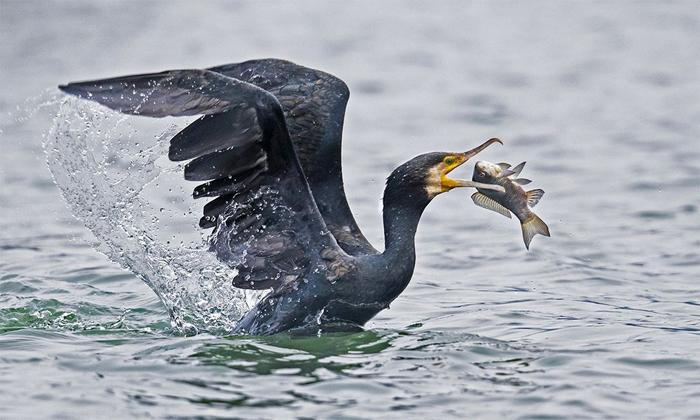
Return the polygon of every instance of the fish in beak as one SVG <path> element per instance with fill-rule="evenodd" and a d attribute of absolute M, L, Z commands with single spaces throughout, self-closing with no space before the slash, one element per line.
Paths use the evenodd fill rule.
<path fill-rule="evenodd" d="M 503 187 L 499 185 L 476 182 L 470 180 L 454 179 L 447 177 L 449 173 L 466 162 L 471 158 L 482 151 L 489 146 L 495 143 L 503 144 L 501 140 L 497 138 L 491 138 L 482 144 L 466 152 L 462 153 L 448 154 L 443 160 L 440 166 L 440 178 L 441 192 L 445 192 L 458 187 L 471 187 L 497 191 L 501 193 L 505 191 Z"/>
<path fill-rule="evenodd" d="M 518 178 L 526 162 L 524 162 L 514 167 L 507 163 L 500 163 L 496 164 L 484 161 L 478 161 L 475 166 L 472 181 L 479 183 L 498 185 L 505 187 L 505 192 L 498 192 L 491 189 L 484 189 L 477 186 L 477 192 L 472 195 L 472 199 L 476 205 L 500 214 L 511 219 L 511 213 L 515 215 L 520 222 L 525 246 L 528 250 L 534 236 L 538 234 L 549 237 L 550 233 L 547 225 L 531 210 L 539 201 L 544 194 L 544 190 L 536 189 L 526 191 L 521 187 L 530 183 L 530 179 Z"/>

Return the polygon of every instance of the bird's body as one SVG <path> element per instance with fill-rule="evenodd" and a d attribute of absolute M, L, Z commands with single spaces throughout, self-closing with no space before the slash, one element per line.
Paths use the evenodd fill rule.
<path fill-rule="evenodd" d="M 174 161 L 189 161 L 185 167 L 185 179 L 205 182 L 194 189 L 193 198 L 212 197 L 199 224 L 201 228 L 214 228 L 210 238 L 210 250 L 237 272 L 233 287 L 272 290 L 238 322 L 235 333 L 264 335 L 287 331 L 309 332 L 357 329 L 392 302 L 408 286 L 415 264 L 414 239 L 420 215 L 434 196 L 456 187 L 475 186 L 503 190 L 499 187 L 446 178 L 448 173 L 497 140 L 493 139 L 465 153 L 426 153 L 398 167 L 388 178 L 384 196 L 385 251 L 379 252 L 367 241 L 353 218 L 344 193 L 340 156 L 343 119 L 349 93 L 346 85 L 334 76 L 282 60 L 266 59 L 214 67 L 207 70 L 179 70 L 62 85 L 62 91 L 95 101 L 123 113 L 153 117 L 203 115 L 172 138 L 168 157 Z"/>

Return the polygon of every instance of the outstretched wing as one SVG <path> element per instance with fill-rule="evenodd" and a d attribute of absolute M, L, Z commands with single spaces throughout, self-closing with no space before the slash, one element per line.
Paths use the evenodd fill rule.
<path fill-rule="evenodd" d="M 329 74 L 282 60 L 274 59 L 261 59 L 213 67 L 208 69 L 255 85 L 273 94 L 279 101 L 283 110 L 292 142 L 319 209 L 328 227 L 336 238 L 340 246 L 350 254 L 371 253 L 376 251 L 362 234 L 350 210 L 344 191 L 341 164 L 341 144 L 344 115 L 350 91 L 343 81 Z"/>
<path fill-rule="evenodd" d="M 156 117 L 206 114 L 171 139 L 169 155 L 173 161 L 191 160 L 185 167 L 185 179 L 205 182 L 194 189 L 193 197 L 217 197 L 204 206 L 204 217 L 199 221 L 202 227 L 216 227 L 210 244 L 220 259 L 239 270 L 233 284 L 238 287 L 253 289 L 279 288 L 307 275 L 310 270 L 321 269 L 338 274 L 349 264 L 350 258 L 344 253 L 328 230 L 315 204 L 289 136 L 280 104 L 273 95 L 251 84 L 208 70 L 178 70 L 69 84 L 59 88 L 65 92 L 95 101 L 123 113 Z"/>

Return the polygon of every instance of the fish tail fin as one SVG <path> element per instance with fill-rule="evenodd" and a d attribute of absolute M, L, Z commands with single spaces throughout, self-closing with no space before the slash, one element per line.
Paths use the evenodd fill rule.
<path fill-rule="evenodd" d="M 529 246 L 532 239 L 535 235 L 540 234 L 549 237 L 550 235 L 549 229 L 545 222 L 541 219 L 534 213 L 530 213 L 530 214 L 525 220 L 521 222 L 522 233 L 525 245 L 529 251 Z"/>

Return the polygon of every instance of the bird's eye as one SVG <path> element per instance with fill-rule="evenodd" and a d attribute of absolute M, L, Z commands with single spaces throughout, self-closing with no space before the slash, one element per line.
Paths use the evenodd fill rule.
<path fill-rule="evenodd" d="M 447 157 L 446 159 L 445 157 L 444 163 L 449 166 L 454 164 L 455 163 L 455 159 L 452 157 Z"/>

